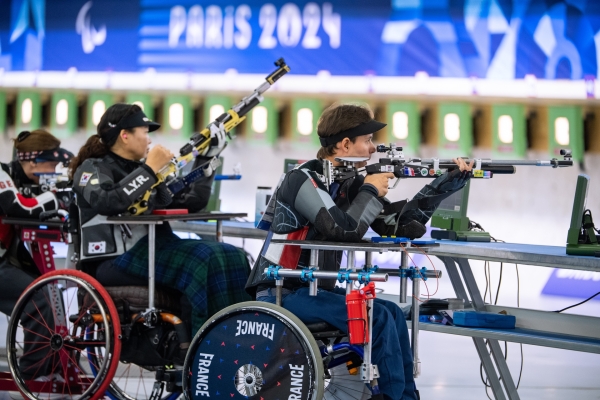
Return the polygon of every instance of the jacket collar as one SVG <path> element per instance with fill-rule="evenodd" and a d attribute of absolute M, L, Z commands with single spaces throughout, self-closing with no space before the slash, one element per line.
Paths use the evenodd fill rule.
<path fill-rule="evenodd" d="M 127 172 L 131 172 L 142 164 L 140 161 L 129 160 L 122 157 L 113 152 L 109 152 L 108 155 L 109 160 L 107 161 L 110 161 L 116 164 L 121 168 L 127 171 Z"/>

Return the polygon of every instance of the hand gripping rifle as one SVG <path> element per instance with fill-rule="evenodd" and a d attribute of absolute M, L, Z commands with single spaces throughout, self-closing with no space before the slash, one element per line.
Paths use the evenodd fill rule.
<path fill-rule="evenodd" d="M 364 169 L 367 174 L 392 172 L 397 179 L 392 188 L 396 187 L 400 179 L 411 178 L 436 178 L 446 172 L 459 168 L 457 164 L 451 159 L 427 158 L 429 159 L 413 158 L 406 159 L 403 154 L 402 149 L 391 142 L 389 146 L 381 144 L 377 146 L 377 153 L 387 153 L 387 157 L 380 158 L 378 163 L 369 164 Z M 560 160 L 554 158 L 550 160 L 498 160 L 475 158 L 462 158 L 467 164 L 474 160 L 473 177 L 486 179 L 492 178 L 494 174 L 514 174 L 517 166 L 548 166 L 553 168 L 568 167 L 573 165 L 571 150 L 561 149 L 560 153 L 564 159 Z M 368 160 L 368 158 L 360 157 L 345 157 L 334 159 L 343 165 L 334 167 L 330 161 L 324 159 L 324 180 L 327 186 L 334 181 L 342 181 L 359 173 L 357 164 Z"/>
<path fill-rule="evenodd" d="M 291 70 L 281 57 L 275 64 L 278 68 L 265 78 L 266 82 L 262 83 L 253 93 L 245 97 L 229 110 L 218 117 L 199 133 L 195 133 L 189 141 L 180 150 L 180 155 L 156 173 L 158 181 L 127 210 L 133 215 L 140 215 L 148 209 L 148 200 L 153 189 L 165 181 L 172 196 L 202 176 L 211 174 L 220 164 L 218 157 L 227 144 L 226 136 L 231 140 L 229 132 L 241 123 L 246 118 L 246 114 L 263 100 L 262 94 L 267 90 L 280 78 Z M 183 178 L 175 178 L 176 173 L 189 163 L 195 160 L 198 155 L 207 157 L 208 161 L 193 170 Z"/>

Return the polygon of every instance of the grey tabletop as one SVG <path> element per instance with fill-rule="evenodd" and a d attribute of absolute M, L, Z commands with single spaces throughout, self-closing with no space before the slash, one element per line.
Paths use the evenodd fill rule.
<path fill-rule="evenodd" d="M 119 223 L 136 223 L 153 222 L 174 221 L 178 221 L 201 220 L 205 221 L 212 220 L 228 220 L 240 217 L 246 217 L 247 213 L 235 213 L 213 212 L 200 212 L 198 213 L 179 214 L 157 215 L 153 214 L 149 215 L 129 216 L 131 215 L 117 216 L 113 216 L 107 217 L 107 221 Z"/>
<path fill-rule="evenodd" d="M 377 252 L 398 251 L 403 251 L 403 249 L 412 247 L 410 243 L 406 243 L 402 245 L 391 243 L 371 243 L 367 242 L 361 243 L 339 242 L 313 241 L 297 240 L 272 240 L 271 243 L 276 244 L 281 244 L 301 246 L 304 249 L 328 250 L 365 251 Z M 425 250 L 431 246 L 419 246 L 420 249 Z M 439 245 L 435 244 L 432 246 L 435 247 Z"/>
<path fill-rule="evenodd" d="M 2 217 L 2 223 L 12 225 L 18 225 L 32 227 L 37 227 L 44 226 L 50 228 L 64 228 L 64 222 L 55 220 L 49 221 L 45 221 L 43 222 L 36 218 L 30 218 L 32 219 L 24 218 L 20 218 Z"/>
<path fill-rule="evenodd" d="M 240 221 L 231 221 L 225 220 L 222 227 L 224 236 L 233 237 L 239 237 L 243 238 L 264 240 L 267 235 L 267 231 L 261 230 L 254 227 L 254 222 Z M 214 235 L 215 229 L 215 222 L 199 221 L 175 221 L 171 223 L 172 230 L 196 233 L 200 235 Z"/>
<path fill-rule="evenodd" d="M 438 241 L 439 247 L 422 248 L 430 255 L 472 259 L 479 260 L 512 263 L 570 269 L 574 269 L 600 272 L 600 258 L 594 257 L 576 256 L 566 255 L 566 247 L 493 242 L 488 243 L 443 241 Z M 408 252 L 417 252 L 418 250 L 409 248 Z"/>

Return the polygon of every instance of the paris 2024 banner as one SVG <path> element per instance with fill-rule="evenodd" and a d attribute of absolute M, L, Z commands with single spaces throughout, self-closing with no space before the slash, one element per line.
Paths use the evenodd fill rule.
<path fill-rule="evenodd" d="M 549 0 L 424 0 L 314 1 L 302 2 L 276 1 L 120 0 L 0 0 L 0 67 L 7 71 L 65 71 L 73 67 L 80 71 L 143 71 L 150 68 L 160 71 L 207 73 L 222 73 L 233 67 L 240 73 L 263 73 L 267 64 L 262 60 L 272 60 L 283 56 L 297 74 L 313 74 L 327 70 L 333 75 L 413 76 L 420 72 L 437 77 L 472 77 L 482 79 L 520 79 L 530 74 L 540 79 L 595 79 L 598 74 L 598 47 L 600 43 L 600 2 L 588 0 L 553 1 Z"/>

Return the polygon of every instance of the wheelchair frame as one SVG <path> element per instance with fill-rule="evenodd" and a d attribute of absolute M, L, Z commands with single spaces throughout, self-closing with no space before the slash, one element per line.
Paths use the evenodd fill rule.
<path fill-rule="evenodd" d="M 350 294 L 354 281 L 364 284 L 373 281 L 387 281 L 388 274 L 377 273 L 371 262 L 373 252 L 398 251 L 403 252 L 401 270 L 406 268 L 406 256 L 405 249 L 397 244 L 373 243 L 366 244 L 296 241 L 273 241 L 283 244 L 300 246 L 311 251 L 310 268 L 301 270 L 285 270 L 280 267 L 264 270 L 268 275 L 276 281 L 276 291 L 277 305 L 281 308 L 281 292 L 284 277 L 302 278 L 309 282 L 311 295 L 317 295 L 318 279 L 335 279 L 346 284 L 346 292 Z M 60 223 L 48 223 L 49 229 L 33 228 L 27 227 L 22 229 L 21 234 L 22 239 L 29 242 L 35 262 L 43 273 L 55 270 L 50 275 L 57 279 L 67 271 L 56 270 L 51 252 L 51 242 L 55 241 L 66 242 L 70 241 L 69 234 L 60 229 Z M 368 301 L 368 340 L 364 348 L 346 343 L 338 343 L 328 346 L 320 346 L 319 351 L 321 357 L 327 357 L 340 351 L 350 351 L 359 355 L 362 360 L 360 375 L 362 381 L 369 384 L 374 397 L 379 394 L 377 380 L 379 373 L 376 365 L 371 364 L 372 320 L 373 299 Z M 150 243 L 155 243 L 156 225 L 169 220 L 184 220 L 199 219 L 196 215 L 185 215 L 126 217 L 108 217 L 107 224 L 144 224 L 148 225 Z M 158 320 L 162 319 L 160 310 L 156 310 L 155 303 L 154 246 L 149 246 L 149 297 L 147 310 L 135 317 L 147 326 L 154 326 Z M 348 251 L 347 268 L 336 272 L 318 271 L 318 250 L 344 250 Z M 406 277 L 413 278 L 413 292 L 418 294 L 419 278 L 436 275 L 429 271 L 423 271 L 421 276 L 418 271 L 410 277 L 407 273 L 402 274 L 401 298 L 406 296 Z M 413 320 L 416 312 L 416 324 L 414 319 L 412 338 L 415 366 L 415 378 L 418 374 L 418 359 L 416 351 L 417 339 L 417 332 L 414 328 L 418 323 L 418 301 L 413 299 Z M 102 386 L 103 390 L 107 388 L 113 378 L 119 358 L 118 351 L 111 354 L 117 361 L 104 376 L 106 385 Z M 5 373 L 0 375 L 0 390 L 16 390 L 16 386 Z M 366 261 L 363 271 L 356 271 L 355 251 L 365 251 Z M 120 327 L 117 319 L 103 315 L 97 317 L 102 321 L 111 320 L 112 329 L 120 335 Z M 191 350 L 185 358 L 184 372 L 188 370 L 194 354 Z M 186 374 L 183 375 L 183 393 L 188 399 Z M 81 380 L 80 384 L 83 390 L 90 384 L 89 380 Z M 337 364 L 328 364 L 329 369 L 346 362 L 337 360 Z M 295 322 L 302 329 L 309 329 L 299 320 Z M 22 222 L 6 218 L 5 223 L 17 223 Z M 218 214 L 224 220 L 232 217 L 227 214 Z M 78 376 L 75 370 L 67 376 L 76 378 Z M 91 395 L 92 400 L 103 394 L 99 390 L 96 395 Z M 114 309 L 114 305 L 110 299 L 111 316 Z M 102 288 L 93 278 L 87 276 L 88 281 L 93 281 Z M 207 327 L 202 327 L 201 331 L 210 328 L 210 320 Z M 66 259 L 67 265 L 74 260 Z M 213 213 L 210 218 L 215 218 Z"/>

